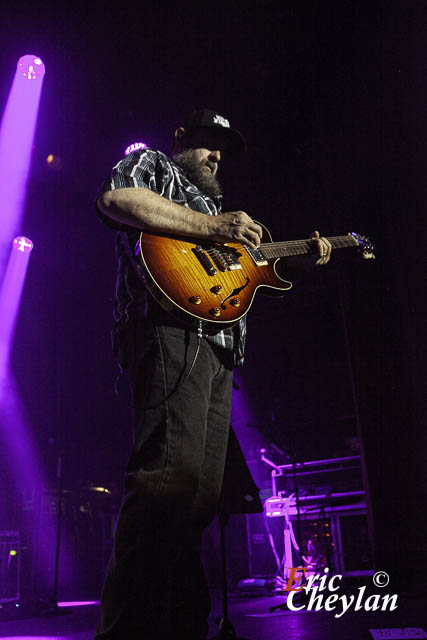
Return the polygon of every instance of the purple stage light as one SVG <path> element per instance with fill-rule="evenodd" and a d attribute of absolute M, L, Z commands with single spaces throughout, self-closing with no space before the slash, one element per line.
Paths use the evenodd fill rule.
<path fill-rule="evenodd" d="M 33 55 L 20 58 L 2 118 L 0 129 L 0 196 L 2 204 L 2 223 L 0 227 L 0 270 L 3 271 L 8 249 L 13 238 L 19 230 L 26 193 L 26 185 L 31 159 L 33 143 L 44 73 L 44 64 L 38 56 Z"/>
<path fill-rule="evenodd" d="M 88 606 L 99 605 L 101 601 L 98 600 L 94 601 L 70 601 L 58 602 L 58 607 L 61 608 L 66 608 L 84 606 Z"/>
<path fill-rule="evenodd" d="M 45 69 L 42 60 L 36 56 L 24 56 L 19 60 L 0 126 L 0 195 L 2 206 L 0 232 L 0 433 L 7 453 L 11 471 L 16 474 L 16 486 L 26 486 L 41 492 L 43 487 L 47 486 L 42 464 L 30 426 L 30 422 L 19 394 L 17 384 L 11 371 L 10 356 L 18 311 L 32 246 L 31 241 L 23 235 L 13 239 L 20 230 L 33 145 L 33 141 Z M 40 551 L 42 560 L 39 578 L 50 579 L 49 550 L 55 548 L 56 535 L 55 526 L 47 519 L 35 527 L 30 513 L 26 514 L 29 526 L 35 541 L 43 531 L 44 548 Z M 6 266 L 9 251 L 10 257 Z"/>
<path fill-rule="evenodd" d="M 13 246 L 5 274 L 0 291 L 0 382 L 7 374 L 9 363 L 9 357 L 15 326 L 29 259 L 33 245 L 32 241 L 24 236 L 20 236 L 13 240 Z"/>
<path fill-rule="evenodd" d="M 17 317 L 33 242 L 24 236 L 20 236 L 13 241 L 10 257 L 0 291 L 0 428 L 1 444 L 7 451 L 11 467 L 16 470 L 18 476 L 17 485 L 22 486 L 28 486 L 35 490 L 41 491 L 46 484 L 41 461 L 38 454 L 36 445 L 29 426 L 29 421 L 21 401 L 15 380 L 10 367 L 10 356 Z M 55 545 L 55 527 L 49 522 L 43 522 L 43 529 L 44 539 L 50 541 L 50 546 Z M 42 570 L 48 574 L 50 570 L 48 562 L 46 557 Z M 27 514 L 30 518 L 29 526 L 34 527 L 31 514 Z M 0 514 L 0 518 L 5 518 L 7 514 Z M 47 555 L 46 549 L 42 553 Z M 42 577 L 47 579 L 48 575 Z M 42 522 L 37 525 L 41 526 Z"/>
<path fill-rule="evenodd" d="M 33 248 L 33 244 L 31 240 L 30 240 L 24 236 L 18 236 L 20 237 L 16 237 L 13 241 L 13 245 L 14 249 L 23 253 L 27 253 L 31 252 Z"/>
<path fill-rule="evenodd" d="M 45 72 L 45 68 L 44 64 L 40 58 L 36 56 L 29 54 L 31 55 L 25 55 L 20 58 L 17 65 L 17 69 L 21 76 L 27 80 L 42 80 L 44 76 Z"/>
<path fill-rule="evenodd" d="M 125 155 L 128 155 L 134 151 L 147 148 L 147 146 L 145 143 L 141 142 L 135 142 L 128 146 L 125 151 Z"/>
<path fill-rule="evenodd" d="M 10 467 L 17 475 L 17 487 L 28 487 L 31 492 L 40 495 L 44 487 L 48 485 L 43 468 L 43 464 L 38 451 L 35 437 L 30 428 L 29 418 L 21 400 L 15 379 L 8 366 L 0 380 L 0 443 L 7 453 L 7 460 Z M 40 568 L 38 568 L 38 578 L 41 583 L 48 584 L 52 575 L 51 549 L 55 549 L 56 539 L 56 526 L 49 513 L 40 514 L 39 520 L 35 524 L 33 511 L 24 509 L 22 515 L 33 538 L 32 542 L 37 545 L 40 550 Z M 0 513 L 0 520 L 7 521 L 10 516 L 6 513 Z M 43 539 L 43 546 L 39 545 Z M 14 251 L 14 255 L 20 255 Z"/>

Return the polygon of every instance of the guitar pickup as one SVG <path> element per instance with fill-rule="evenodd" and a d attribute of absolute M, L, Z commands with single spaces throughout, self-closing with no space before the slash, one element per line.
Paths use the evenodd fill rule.
<path fill-rule="evenodd" d="M 240 254 L 235 251 L 231 249 L 226 245 L 224 245 L 220 248 L 214 247 L 208 250 L 208 254 L 213 260 L 221 271 L 226 271 L 242 269 L 242 267 L 239 261 Z"/>
<path fill-rule="evenodd" d="M 192 249 L 193 252 L 196 256 L 208 274 L 213 276 L 217 274 L 217 270 L 204 250 L 201 245 L 197 245 L 196 247 Z"/>

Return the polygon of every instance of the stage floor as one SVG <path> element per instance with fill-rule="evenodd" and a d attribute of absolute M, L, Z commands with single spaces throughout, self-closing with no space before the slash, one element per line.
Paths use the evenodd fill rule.
<path fill-rule="evenodd" d="M 282 602 L 284 598 L 274 597 L 257 597 L 255 598 L 230 598 L 230 617 L 238 636 L 250 640 L 336 640 L 362 640 L 372 638 L 369 629 L 378 629 L 404 627 L 414 627 L 427 629 L 426 599 L 418 598 L 399 599 L 397 609 L 392 612 L 381 612 L 349 611 L 337 620 L 332 612 L 301 612 L 280 611 L 273 613 L 268 612 L 271 607 Z M 92 640 L 98 617 L 98 605 L 72 607 L 71 613 L 58 616 L 4 621 L 0 622 L 0 637 L 16 640 Z M 220 610 L 220 601 L 219 594 L 213 594 L 213 611 L 211 616 L 210 637 L 214 637 L 217 631 L 216 620 Z M 416 637 L 402 634 L 402 638 Z"/>

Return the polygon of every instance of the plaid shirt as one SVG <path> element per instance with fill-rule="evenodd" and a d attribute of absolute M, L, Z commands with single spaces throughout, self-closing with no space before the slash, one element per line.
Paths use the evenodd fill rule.
<path fill-rule="evenodd" d="M 161 152 L 149 149 L 144 149 L 133 152 L 114 165 L 110 178 L 104 183 L 101 193 L 122 188 L 146 188 L 180 205 L 208 215 L 219 215 L 221 211 L 221 197 L 210 198 L 202 193 L 187 179 L 184 171 L 165 155 Z M 139 238 L 140 230 L 117 222 L 106 216 L 97 208 L 98 215 L 106 225 L 117 231 L 116 252 L 118 263 L 118 270 L 113 311 L 114 322 L 112 334 L 114 354 L 122 361 L 120 344 L 127 326 L 135 318 L 147 318 L 159 306 L 142 284 L 141 271 L 142 267 L 135 258 L 133 250 Z M 240 367 L 243 363 L 246 332 L 246 317 L 232 328 L 221 331 L 213 336 L 204 336 L 209 340 L 226 349 L 234 351 L 234 364 Z"/>

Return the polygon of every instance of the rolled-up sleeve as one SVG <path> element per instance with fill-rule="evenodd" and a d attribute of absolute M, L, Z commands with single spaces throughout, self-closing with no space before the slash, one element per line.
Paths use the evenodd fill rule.
<path fill-rule="evenodd" d="M 109 177 L 103 184 L 97 195 L 96 201 L 99 196 L 108 191 L 125 188 L 146 188 L 151 190 L 160 195 L 164 195 L 171 178 L 172 174 L 170 163 L 165 155 L 154 150 L 148 149 L 144 149 L 132 153 L 120 160 L 113 168 Z M 104 214 L 96 204 L 97 214 L 103 222 L 109 227 L 116 230 L 120 230 L 125 228 L 125 226 L 113 220 Z"/>

